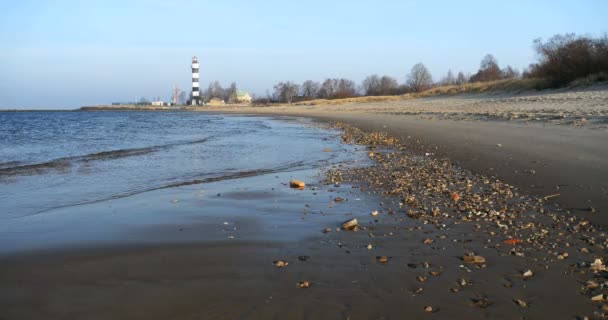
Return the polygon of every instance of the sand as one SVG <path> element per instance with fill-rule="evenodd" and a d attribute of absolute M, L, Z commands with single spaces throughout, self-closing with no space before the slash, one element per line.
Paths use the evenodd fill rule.
<path fill-rule="evenodd" d="M 445 157 L 476 173 L 492 175 L 534 195 L 545 196 L 560 194 L 551 199 L 575 213 L 604 226 L 608 224 L 608 205 L 608 87 L 600 86 L 582 90 L 552 91 L 538 93 L 465 95 L 396 101 L 339 105 L 216 108 L 209 111 L 260 114 L 274 114 L 306 116 L 324 121 L 343 121 L 370 132 L 374 131 L 387 132 L 397 137 L 411 138 L 412 146 L 419 154 L 432 153 L 437 157 Z"/>

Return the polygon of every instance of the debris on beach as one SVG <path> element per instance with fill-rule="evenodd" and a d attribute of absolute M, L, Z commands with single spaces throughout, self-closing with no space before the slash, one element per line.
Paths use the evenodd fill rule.
<path fill-rule="evenodd" d="M 600 302 L 605 300 L 604 294 L 599 294 L 597 295 L 596 295 L 592 297 L 591 296 L 591 301 L 596 302 Z"/>
<path fill-rule="evenodd" d="M 494 303 L 490 301 L 486 298 L 476 298 L 471 300 L 473 300 L 473 306 L 479 308 L 484 309 L 488 307 Z"/>
<path fill-rule="evenodd" d="M 275 260 L 277 261 L 273 261 L 273 263 L 276 267 L 281 268 L 288 266 L 289 263 L 283 260 Z"/>
<path fill-rule="evenodd" d="M 294 179 L 290 181 L 290 186 L 291 188 L 295 188 L 304 189 L 305 187 L 305 182 L 298 180 Z"/>
<path fill-rule="evenodd" d="M 515 304 L 521 307 L 525 307 L 524 308 L 528 306 L 528 303 L 525 301 L 521 299 L 515 299 L 513 300 Z"/>
<path fill-rule="evenodd" d="M 484 264 L 486 263 L 486 259 L 484 257 L 477 255 L 466 255 L 462 258 L 465 263 L 476 264 L 481 265 L 479 264 Z"/>
<path fill-rule="evenodd" d="M 371 216 L 378 216 L 379 214 L 380 213 L 376 210 L 371 212 Z"/>
<path fill-rule="evenodd" d="M 373 165 L 362 167 L 333 167 L 327 171 L 326 184 L 353 183 L 361 186 L 360 190 L 395 200 L 395 207 L 385 206 L 381 209 L 390 213 L 396 223 L 408 221 L 415 224 L 401 229 L 400 225 L 391 226 L 396 230 L 406 230 L 425 233 L 410 237 L 426 244 L 436 243 L 438 239 L 449 239 L 453 241 L 442 241 L 441 245 L 424 246 L 422 250 L 445 250 L 462 249 L 466 254 L 461 257 L 463 264 L 459 267 L 466 272 L 474 272 L 471 267 L 484 268 L 487 262 L 485 257 L 471 252 L 475 250 L 483 250 L 484 256 L 490 250 L 495 250 L 500 259 L 497 264 L 507 263 L 508 256 L 522 260 L 511 265 L 558 270 L 566 275 L 579 277 L 582 284 L 588 283 L 586 294 L 590 297 L 599 295 L 598 288 L 608 288 L 608 283 L 597 279 L 606 276 L 605 256 L 601 256 L 608 247 L 608 235 L 603 228 L 592 223 L 551 201 L 560 196 L 560 193 L 537 196 L 522 192 L 516 187 L 506 183 L 493 176 L 478 174 L 459 167 L 448 159 L 441 157 L 437 147 L 429 146 L 411 138 L 395 139 L 385 132 L 367 132 L 343 123 L 335 123 L 334 127 L 341 129 L 343 142 L 366 145 Z M 394 233 L 380 229 L 392 222 L 388 221 L 367 226 L 368 236 L 380 239 Z M 532 270 L 524 269 L 514 273 L 521 279 L 529 280 L 536 275 Z M 458 279 L 458 285 L 449 291 L 458 292 L 473 284 L 470 280 Z M 492 303 L 486 298 L 474 299 L 473 306 L 484 308 Z M 582 262 L 567 262 L 591 253 L 599 255 Z M 529 301 L 507 297 L 520 307 L 529 307 Z M 507 278 L 503 285 L 506 289 L 518 285 Z M 429 276 L 440 275 L 441 271 L 427 270 Z M 406 267 L 419 268 L 421 263 L 407 263 Z M 527 169 L 522 173 L 534 174 L 537 167 Z M 458 234 L 446 230 L 457 229 L 463 234 Z M 581 207 L 593 213 L 588 204 Z M 426 281 L 425 277 L 419 276 L 417 281 Z M 442 233 L 432 233 L 431 228 Z M 365 247 L 367 243 L 361 243 L 359 247 Z"/>
<path fill-rule="evenodd" d="M 510 238 L 512 239 L 508 239 L 503 242 L 506 243 L 504 244 L 515 245 L 522 242 L 522 240 L 520 239 L 514 238 Z"/>
<path fill-rule="evenodd" d="M 297 287 L 300 288 L 309 288 L 312 284 L 311 282 L 307 281 L 300 281 L 297 283 Z"/>
<path fill-rule="evenodd" d="M 377 262 L 381 264 L 385 264 L 388 263 L 389 259 L 389 257 L 385 256 L 377 256 L 376 258 Z"/>
<path fill-rule="evenodd" d="M 358 220 L 355 218 L 344 222 L 342 225 L 342 229 L 347 230 L 353 231 L 357 231 L 358 229 Z"/>
<path fill-rule="evenodd" d="M 601 259 L 597 258 L 599 259 L 595 259 L 593 263 L 591 263 L 590 268 L 592 271 L 597 272 L 606 271 L 606 267 L 603 263 Z"/>

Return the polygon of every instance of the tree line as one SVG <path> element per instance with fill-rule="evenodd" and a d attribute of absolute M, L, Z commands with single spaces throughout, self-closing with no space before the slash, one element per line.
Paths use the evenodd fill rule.
<path fill-rule="evenodd" d="M 508 65 L 501 69 L 496 58 L 490 54 L 484 56 L 476 73 L 472 74 L 466 74 L 460 70 L 455 76 L 450 69 L 441 79 L 435 82 L 429 70 L 421 63 L 415 64 L 406 76 L 404 82 L 400 84 L 397 79 L 387 75 L 380 76 L 376 74 L 368 76 L 358 86 L 354 81 L 343 78 L 329 78 L 319 82 L 311 80 L 307 80 L 300 84 L 290 81 L 281 82 L 275 85 L 272 92 L 267 91 L 266 97 L 254 99 L 254 103 L 271 103 L 275 102 L 290 103 L 315 99 L 335 99 L 364 96 L 398 95 L 408 93 L 424 91 L 436 86 L 461 85 L 472 82 L 485 82 L 505 79 L 534 78 L 546 80 L 546 87 L 557 87 L 566 85 L 575 80 L 593 75 L 593 81 L 608 81 L 608 36 L 596 38 L 567 34 L 554 36 L 544 43 L 541 39 L 534 40 L 534 48 L 538 57 L 538 62 L 532 64 L 522 72 Z"/>
<path fill-rule="evenodd" d="M 439 85 L 460 85 L 470 82 L 491 81 L 501 79 L 516 78 L 520 77 L 520 73 L 510 66 L 500 69 L 496 60 L 492 55 L 487 55 L 482 60 L 479 71 L 473 75 L 465 75 L 461 70 L 455 77 L 451 70 L 437 82 L 434 82 L 431 73 L 423 63 L 415 64 L 405 78 L 405 82 L 401 83 L 395 78 L 387 75 L 369 75 L 358 85 L 352 80 L 341 78 L 328 78 L 321 82 L 307 80 L 300 84 L 290 81 L 281 82 L 274 85 L 272 93 L 268 91 L 266 97 L 255 99 L 254 102 L 261 103 L 270 103 L 275 102 L 290 103 L 315 99 L 339 99 L 360 96 L 376 96 L 397 95 L 423 91 Z"/>

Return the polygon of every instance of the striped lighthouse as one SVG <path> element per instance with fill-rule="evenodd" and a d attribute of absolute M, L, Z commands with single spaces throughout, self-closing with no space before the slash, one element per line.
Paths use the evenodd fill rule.
<path fill-rule="evenodd" d="M 200 105 L 201 103 L 200 89 L 199 74 L 199 65 L 197 56 L 192 57 L 192 88 L 191 105 Z"/>

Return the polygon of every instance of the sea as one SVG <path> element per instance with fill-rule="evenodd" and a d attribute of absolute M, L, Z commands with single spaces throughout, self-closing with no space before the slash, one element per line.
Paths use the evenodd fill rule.
<path fill-rule="evenodd" d="M 283 121 L 262 117 L 223 116 L 200 113 L 167 112 L 0 112 L 0 219 L 13 218 L 41 213 L 59 208 L 125 197 L 154 190 L 209 182 L 320 166 L 336 160 L 337 153 L 321 152 L 337 133 L 315 129 L 301 121 Z"/>
<path fill-rule="evenodd" d="M 79 243 L 91 237 L 101 241 L 117 230 L 124 231 L 122 236 L 111 237 L 126 239 L 125 234 L 134 234 L 124 226 L 161 225 L 177 221 L 180 214 L 188 219 L 197 219 L 210 214 L 254 214 L 264 216 L 273 211 L 301 213 L 305 201 L 319 201 L 304 198 L 306 193 L 289 192 L 289 178 L 304 178 L 315 181 L 322 170 L 361 159 L 365 155 L 356 152 L 356 147 L 342 144 L 338 130 L 321 129 L 308 119 L 247 116 L 232 116 L 195 112 L 50 112 L 0 112 L 0 252 L 37 248 L 46 243 Z M 184 192 L 192 195 L 191 201 L 183 198 Z M 322 200 L 319 211 L 328 204 Z M 276 206 L 281 200 L 285 206 Z"/>

